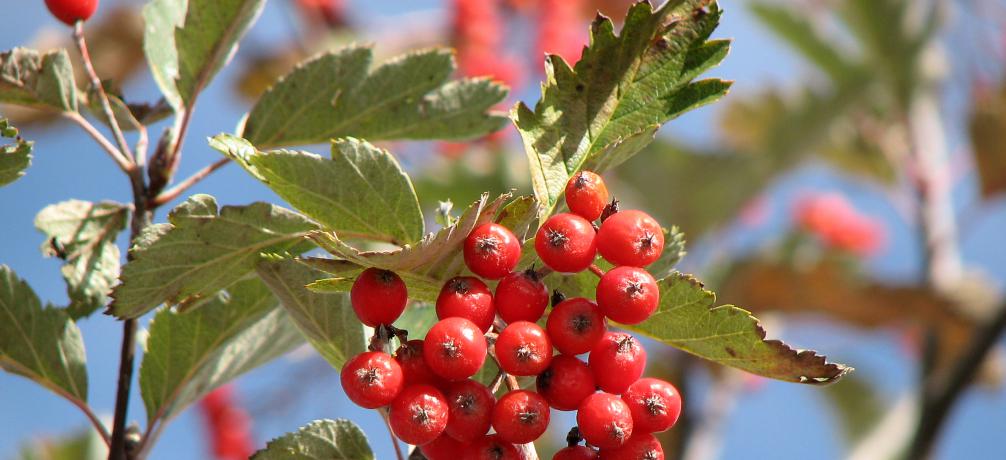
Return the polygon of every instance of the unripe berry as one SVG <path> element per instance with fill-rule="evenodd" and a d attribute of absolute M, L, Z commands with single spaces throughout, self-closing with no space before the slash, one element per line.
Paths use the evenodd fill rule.
<path fill-rule="evenodd" d="M 495 345 L 495 350 L 501 369 L 509 374 L 517 376 L 530 376 L 537 375 L 547 368 L 552 358 L 552 343 L 545 331 L 537 324 L 525 321 L 519 321 L 509 325 L 500 332 Z"/>
<path fill-rule="evenodd" d="M 629 407 L 632 414 L 637 433 L 653 433 L 666 431 L 676 423 L 681 411 L 682 402 L 680 394 L 671 383 L 655 378 L 642 378 L 631 385 L 622 397 Z"/>
<path fill-rule="evenodd" d="M 448 421 L 448 405 L 442 393 L 434 387 L 429 385 L 416 385 L 404 389 L 390 406 L 389 417 L 389 422 L 394 433 L 399 438 L 409 444 L 416 445 L 422 445 L 433 441 L 443 433 Z"/>
<path fill-rule="evenodd" d="M 428 460 L 458 460 L 464 453 L 466 446 L 462 442 L 458 441 L 444 433 L 432 441 L 419 447 L 424 457 Z"/>
<path fill-rule="evenodd" d="M 403 373 L 399 364 L 389 354 L 382 352 L 371 351 L 359 354 L 345 363 L 341 372 L 341 384 L 348 398 L 359 406 L 370 409 L 382 407 L 390 403 L 396 398 L 403 388 Z"/>
<path fill-rule="evenodd" d="M 599 458 L 602 460 L 664 460 L 665 458 L 663 449 L 656 437 L 649 433 L 636 433 L 620 447 L 609 449 L 601 449 Z"/>
<path fill-rule="evenodd" d="M 629 266 L 621 266 L 610 270 L 601 277 L 596 287 L 596 294 L 597 304 L 606 317 L 614 321 L 624 324 L 637 324 L 649 318 L 657 308 L 659 304 L 659 290 L 656 281 L 650 273 L 641 268 Z"/>
<path fill-rule="evenodd" d="M 597 249 L 595 239 L 596 234 L 591 223 L 583 218 L 574 214 L 562 213 L 550 217 L 536 234 L 535 243 L 536 252 L 541 260 L 549 267 L 556 271 L 566 273 L 573 273 L 585 270 L 595 260 Z"/>
<path fill-rule="evenodd" d="M 427 364 L 434 373 L 445 379 L 454 381 L 467 379 L 476 373 L 484 363 L 487 351 L 487 344 L 484 336 L 475 324 L 464 318 L 452 317 L 440 321 L 430 328 L 426 336 L 423 349 L 424 357 Z"/>
<path fill-rule="evenodd" d="M 588 362 L 598 385 L 603 391 L 614 394 L 623 393 L 642 376 L 646 363 L 646 352 L 641 343 L 629 334 L 620 332 L 607 332 L 591 351 Z"/>
<path fill-rule="evenodd" d="M 589 447 L 580 445 L 568 446 L 558 451 L 552 458 L 552 460 L 595 460 L 599 459 L 597 451 Z"/>
<path fill-rule="evenodd" d="M 406 285 L 398 275 L 391 271 L 374 268 L 366 268 L 354 281 L 350 294 L 352 306 L 357 316 L 363 324 L 372 327 L 392 324 L 404 311 L 408 298 Z"/>
<path fill-rule="evenodd" d="M 549 294 L 547 288 L 540 278 L 537 272 L 532 269 L 511 273 L 498 282 L 495 293 L 495 306 L 501 318 L 507 323 L 522 321 L 536 322 L 543 314 L 549 302 Z"/>
<path fill-rule="evenodd" d="M 590 444 L 604 449 L 621 447 L 633 434 L 633 421 L 628 407 L 622 399 L 617 396 L 605 393 L 596 393 L 584 399 L 579 408 L 577 414 L 577 424 L 584 439 Z"/>
<path fill-rule="evenodd" d="M 470 445 L 466 450 L 463 460 L 523 460 L 522 456 L 516 446 L 512 443 L 504 441 L 497 434 L 486 436 L 479 441 Z"/>
<path fill-rule="evenodd" d="M 486 223 L 475 228 L 467 237 L 464 243 L 464 259 L 467 267 L 474 273 L 481 277 L 494 280 L 502 278 L 511 272 L 516 266 L 520 259 L 521 253 L 521 243 L 510 230 L 496 223 Z"/>
<path fill-rule="evenodd" d="M 444 319 L 450 317 L 460 317 L 468 319 L 477 325 L 484 333 L 488 331 L 495 317 L 495 311 L 492 294 L 487 286 L 478 278 L 467 276 L 460 276 L 448 280 L 444 285 L 436 301 L 436 311 L 439 319 Z"/>
<path fill-rule="evenodd" d="M 563 354 L 576 355 L 589 352 L 602 338 L 606 330 L 605 318 L 597 306 L 592 302 L 584 298 L 573 298 L 564 300 L 554 307 L 547 320 L 546 327 L 549 336 L 556 349 Z"/>
<path fill-rule="evenodd" d="M 45 0 L 45 3 L 51 14 L 65 24 L 72 26 L 79 20 L 87 21 L 94 13 L 99 5 L 99 0 Z"/>
<path fill-rule="evenodd" d="M 626 265 L 640 267 L 645 267 L 658 259 L 662 253 L 664 246 L 664 235 L 662 229 L 657 221 L 644 212 L 636 210 L 627 210 L 615 213 L 604 221 L 597 233 L 597 250 L 605 259 L 615 265 Z"/>
<path fill-rule="evenodd" d="M 424 345 L 424 340 L 414 339 L 407 342 L 399 347 L 395 354 L 395 359 L 402 368 L 404 386 L 410 386 L 420 384 L 428 384 L 439 387 L 444 381 L 432 371 L 426 363 L 423 353 Z"/>
<path fill-rule="evenodd" d="M 480 439 L 485 436 L 490 427 L 492 411 L 496 403 L 495 398 L 489 388 L 478 382 L 470 379 L 448 384 L 444 391 L 449 407 L 449 419 L 446 429 L 446 434 L 459 441 L 470 442 Z"/>
<path fill-rule="evenodd" d="M 565 200 L 570 211 L 590 221 L 596 221 L 600 216 L 609 199 L 609 194 L 603 179 L 595 173 L 590 171 L 581 171 L 570 178 L 565 188 Z"/>
<path fill-rule="evenodd" d="M 529 443 L 539 438 L 548 427 L 550 414 L 547 402 L 541 395 L 527 390 L 515 390 L 504 395 L 497 403 L 492 412 L 492 426 L 502 440 L 517 444 Z"/>
<path fill-rule="evenodd" d="M 576 410 L 584 399 L 596 391 L 596 386 L 593 374 L 587 365 L 574 356 L 566 355 L 558 355 L 553 358 L 549 367 L 536 378 L 536 389 L 548 402 L 551 407 L 564 411 Z"/>

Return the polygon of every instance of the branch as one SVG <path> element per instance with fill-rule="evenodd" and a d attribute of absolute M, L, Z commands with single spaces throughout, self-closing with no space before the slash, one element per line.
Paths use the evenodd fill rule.
<path fill-rule="evenodd" d="M 102 108 L 112 130 L 120 151 L 131 164 L 135 162 L 133 155 L 120 127 L 112 109 L 107 95 L 101 82 L 94 69 L 88 50 L 83 30 L 83 21 L 77 21 L 73 30 L 73 37 L 84 64 L 85 70 L 89 78 L 91 83 L 97 90 Z"/>
<path fill-rule="evenodd" d="M 188 189 L 201 181 L 217 170 L 230 162 L 230 158 L 224 158 L 204 167 L 173 187 L 161 193 L 153 199 L 152 206 L 157 207 L 165 204 L 175 199 Z"/>
<path fill-rule="evenodd" d="M 133 166 L 111 142 L 106 138 L 89 122 L 77 112 L 61 112 L 61 115 L 78 125 L 97 142 L 102 149 L 105 150 L 122 171 L 130 175 Z"/>

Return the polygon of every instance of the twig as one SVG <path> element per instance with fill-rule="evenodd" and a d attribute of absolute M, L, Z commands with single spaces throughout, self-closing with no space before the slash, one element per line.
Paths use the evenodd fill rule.
<path fill-rule="evenodd" d="M 171 188 L 161 193 L 153 199 L 152 206 L 161 206 L 175 199 L 183 193 L 189 188 L 198 183 L 220 168 L 231 162 L 229 158 L 223 158 L 199 170 L 192 175 Z"/>
<path fill-rule="evenodd" d="M 60 392 L 65 398 L 77 407 L 84 413 L 96 430 L 107 447 L 110 443 L 110 435 L 107 429 L 104 425 L 92 410 L 88 404 L 76 398 L 64 393 Z"/>
<path fill-rule="evenodd" d="M 597 276 L 598 278 L 602 278 L 605 274 L 605 272 L 596 265 L 594 264 L 590 264 L 588 268 L 590 272 Z"/>
<path fill-rule="evenodd" d="M 130 163 L 135 163 L 133 155 L 120 127 L 112 109 L 107 95 L 100 80 L 95 71 L 90 57 L 83 31 L 83 21 L 77 21 L 73 30 L 73 37 L 83 62 L 85 70 L 89 78 L 91 83 L 97 90 L 104 113 L 108 120 L 118 146 L 120 151 Z"/>
<path fill-rule="evenodd" d="M 125 443 L 126 426 L 135 356 L 136 319 L 126 319 L 123 324 L 123 338 L 120 353 L 120 361 L 115 409 L 109 456 L 109 460 L 126 460 Z M 135 235 L 129 239 L 134 240 Z"/>
<path fill-rule="evenodd" d="M 121 170 L 129 174 L 133 166 L 122 154 L 100 131 L 77 112 L 62 112 L 61 115 L 80 126 L 83 130 L 95 140 L 103 150 L 105 150 Z"/>
<path fill-rule="evenodd" d="M 377 410 L 381 415 L 383 419 L 388 430 L 389 435 L 392 443 L 394 447 L 397 460 L 404 460 L 404 456 L 402 451 L 398 440 L 394 433 L 390 424 L 389 416 L 389 412 L 386 408 L 382 408 Z"/>

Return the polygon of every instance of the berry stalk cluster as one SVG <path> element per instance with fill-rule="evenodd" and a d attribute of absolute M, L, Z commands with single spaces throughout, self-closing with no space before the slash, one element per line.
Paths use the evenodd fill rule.
<path fill-rule="evenodd" d="M 645 267 L 659 259 L 664 247 L 664 231 L 651 216 L 636 210 L 619 210 L 600 175 L 585 171 L 572 176 L 565 189 L 568 212 L 551 216 L 536 233 L 534 244 L 537 256 L 552 271 L 569 274 L 589 270 L 599 276 L 594 300 L 580 297 L 565 299 L 557 292 L 551 297 L 543 279 L 548 270 L 517 270 L 523 242 L 504 226 L 491 222 L 476 227 L 466 238 L 463 249 L 465 264 L 474 276 L 457 276 L 445 282 L 435 304 L 439 321 L 429 329 L 424 340 L 409 340 L 391 325 L 405 309 L 408 298 L 406 285 L 397 273 L 374 268 L 365 269 L 352 284 L 351 301 L 359 320 L 388 337 L 387 330 L 400 335 L 401 346 L 392 355 L 376 346 L 348 361 L 340 374 L 344 391 L 353 402 L 365 408 L 389 408 L 389 424 L 397 438 L 419 447 L 429 460 L 522 459 L 518 444 L 534 443 L 549 427 L 551 409 L 576 412 L 577 426 L 569 433 L 569 446 L 556 453 L 554 460 L 616 459 L 621 460 L 663 460 L 663 451 L 653 434 L 672 428 L 681 412 L 681 398 L 673 384 L 654 378 L 643 378 L 647 351 L 631 334 L 607 328 L 607 320 L 629 325 L 645 321 L 659 306 L 659 287 Z M 483 366 L 488 356 L 496 361 L 501 372 L 497 380 L 507 379 L 507 392 L 497 399 L 496 390 L 472 378 Z M 534 391 L 514 385 L 517 376 L 537 377 Z M 594 264 L 598 254 L 615 267 L 605 273 Z M 552 308 L 543 322 L 551 299 Z M 496 283 L 494 290 L 485 280 Z"/>

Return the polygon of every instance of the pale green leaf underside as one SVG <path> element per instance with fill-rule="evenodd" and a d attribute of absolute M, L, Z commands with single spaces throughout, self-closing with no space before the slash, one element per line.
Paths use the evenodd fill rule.
<path fill-rule="evenodd" d="M 649 142 L 660 125 L 691 109 L 714 101 L 726 93 L 730 83 L 716 79 L 691 81 L 724 59 L 730 45 L 725 40 L 706 41 L 719 22 L 720 10 L 713 0 L 670 0 L 656 11 L 646 2 L 638 2 L 629 9 L 621 34 L 616 36 L 612 22 L 601 16 L 592 24 L 590 45 L 573 69 L 558 56 L 549 56 L 546 61 L 546 81 L 542 88 L 542 97 L 533 110 L 522 104 L 516 105 L 511 115 L 522 136 L 530 164 L 532 183 L 536 196 L 550 211 L 560 196 L 569 177 L 585 166 L 600 172 L 624 161 L 639 151 Z"/>
<path fill-rule="evenodd" d="M 309 250 L 312 244 L 303 237 L 318 227 L 300 214 L 271 204 L 256 203 L 246 206 L 226 206 L 218 211 L 216 200 L 207 195 L 194 195 L 171 212 L 168 224 L 153 225 L 140 235 L 133 249 L 133 259 L 123 267 L 120 285 L 113 290 L 110 312 L 119 317 L 138 317 L 162 303 L 177 304 L 190 307 L 203 301 L 252 272 L 262 253 L 287 252 L 296 254 Z"/>
<path fill-rule="evenodd" d="M 325 275 L 307 266 L 292 260 L 264 261 L 257 266 L 257 272 L 265 283 L 279 299 L 283 306 L 302 333 L 319 353 L 324 358 L 336 369 L 340 369 L 348 359 L 366 350 L 366 340 L 363 326 L 356 317 L 351 305 L 348 294 L 321 294 L 310 291 L 305 286 Z"/>
<path fill-rule="evenodd" d="M 227 289 L 216 294 L 204 307 L 190 313 L 179 313 L 170 309 L 160 310 L 151 323 L 139 379 L 149 423 L 157 419 L 168 420 L 214 388 L 257 366 L 261 365 L 299 345 L 303 341 L 284 313 L 277 309 L 277 299 L 259 279 L 251 278 L 234 284 Z"/>
<path fill-rule="evenodd" d="M 77 112 L 77 96 L 71 63 L 65 50 L 52 51 L 45 53 L 23 48 L 16 48 L 12 50 L 0 53 L 0 103 L 4 103 L 70 112 Z"/>
<path fill-rule="evenodd" d="M 449 80 L 455 68 L 452 52 L 443 48 L 412 52 L 392 59 L 371 70 L 372 52 L 368 47 L 353 46 L 334 52 L 323 54 L 299 66 L 265 93 L 251 111 L 245 124 L 242 136 L 261 149 L 321 143 L 333 138 L 354 137 L 371 140 L 414 139 L 463 139 L 483 135 L 502 128 L 506 118 L 489 112 L 490 108 L 501 101 L 507 92 L 505 87 L 485 79 Z"/>
<path fill-rule="evenodd" d="M 0 137 L 14 138 L 14 143 L 8 144 L 0 144 L 0 186 L 5 186 L 15 181 L 24 175 L 26 170 L 31 165 L 33 143 L 17 137 L 18 130 L 10 124 L 6 118 L 0 118 Z"/>
<path fill-rule="evenodd" d="M 88 384 L 84 344 L 77 326 L 62 310 L 51 307 L 43 307 L 33 290 L 6 265 L 0 265 L 0 367 L 7 371 L 29 378 L 62 396 L 79 404 L 87 400 L 87 388 Z"/>
<path fill-rule="evenodd" d="M 266 152 L 259 151 L 243 139 L 224 134 L 211 138 L 210 145 L 233 159 L 268 186 L 291 205 L 328 229 L 348 239 L 369 239 L 401 244 L 418 240 L 422 237 L 424 229 L 423 217 L 412 182 L 391 154 L 365 141 L 349 138 L 332 140 L 331 160 L 308 152 L 279 150 Z"/>
<path fill-rule="evenodd" d="M 252 456 L 250 460 L 371 460 L 375 458 L 361 429 L 348 420 L 317 420 L 301 428 L 297 432 L 289 433 L 268 443 L 265 449 L 259 451 Z"/>
<path fill-rule="evenodd" d="M 128 206 L 110 202 L 94 203 L 76 200 L 70 200 L 45 207 L 36 217 L 34 226 L 46 236 L 41 251 L 48 256 L 60 256 L 66 261 L 60 270 L 66 283 L 70 302 L 67 311 L 71 318 L 76 319 L 87 316 L 107 303 L 108 295 L 119 276 L 120 264 L 120 252 L 116 242 L 117 235 L 125 228 L 129 214 Z M 57 254 L 56 248 L 60 248 L 63 254 Z"/>

